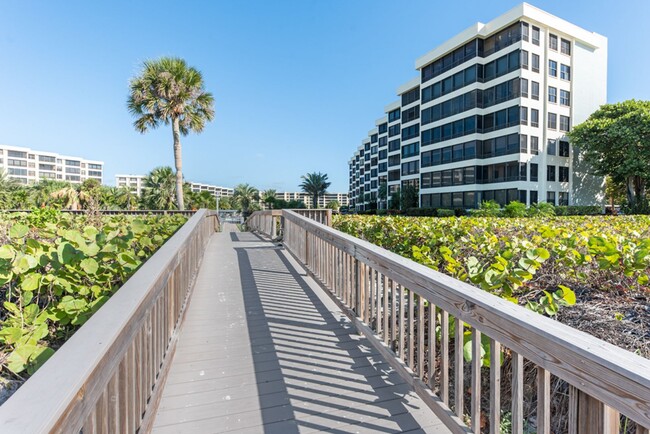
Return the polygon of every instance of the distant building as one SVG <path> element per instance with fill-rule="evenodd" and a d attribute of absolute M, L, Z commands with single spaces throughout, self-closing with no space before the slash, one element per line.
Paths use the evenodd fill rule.
<path fill-rule="evenodd" d="M 95 179 L 101 183 L 103 182 L 104 161 L 90 160 L 79 157 L 68 156 L 48 151 L 38 151 L 28 148 L 5 145 L 0 145 L 0 170 L 4 171 L 8 176 L 23 184 L 34 184 L 44 180 L 56 180 L 79 184 L 88 179 Z"/>
<path fill-rule="evenodd" d="M 117 187 L 126 187 L 139 196 L 141 196 L 144 185 L 144 181 L 145 175 L 137 175 L 117 174 L 115 177 L 115 183 Z M 234 192 L 232 188 L 200 183 L 195 183 L 191 182 L 190 184 L 192 192 L 199 192 L 206 191 L 221 196 L 232 196 Z"/>
<path fill-rule="evenodd" d="M 559 205 L 591 205 L 603 202 L 603 178 L 591 176 L 578 150 L 571 145 L 567 134 L 572 126 L 580 123 L 607 101 L 607 39 L 524 3 L 486 24 L 477 23 L 416 60 L 417 77 L 398 88 L 398 100 L 384 107 L 384 116 L 378 119 L 349 161 L 349 193 L 353 207 L 362 210 L 375 207 L 385 208 L 391 195 L 408 186 L 419 189 L 419 206 L 427 208 L 477 208 L 483 201 L 494 200 L 503 206 L 515 200 L 530 205 L 543 202 Z"/>
<path fill-rule="evenodd" d="M 234 193 L 234 189 L 232 188 L 225 187 L 207 184 L 199 183 L 190 183 L 192 191 L 197 192 L 208 191 L 212 193 L 222 197 L 226 196 L 231 197 Z"/>
<path fill-rule="evenodd" d="M 136 175 L 117 174 L 115 177 L 115 185 L 119 188 L 127 188 L 137 195 L 141 196 L 145 175 Z"/>
<path fill-rule="evenodd" d="M 312 197 L 310 194 L 303 192 L 278 192 L 275 197 L 279 200 L 283 200 L 288 202 L 294 200 L 303 202 L 309 208 L 313 208 Z M 329 203 L 336 200 L 340 206 L 346 206 L 349 204 L 348 193 L 326 193 L 325 195 L 319 196 L 318 203 L 318 207 L 324 208 Z"/>

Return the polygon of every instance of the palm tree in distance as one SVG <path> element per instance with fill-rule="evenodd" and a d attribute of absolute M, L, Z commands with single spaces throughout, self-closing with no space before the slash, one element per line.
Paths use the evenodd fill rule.
<path fill-rule="evenodd" d="M 262 198 L 263 202 L 271 208 L 272 210 L 276 202 L 276 190 L 274 189 L 269 189 L 263 192 Z"/>
<path fill-rule="evenodd" d="M 234 188 L 233 199 L 237 202 L 241 209 L 244 214 L 247 214 L 252 204 L 260 199 L 259 195 L 259 191 L 254 187 L 247 184 L 239 184 Z"/>
<path fill-rule="evenodd" d="M 328 175 L 318 172 L 319 173 L 313 172 L 315 173 L 309 173 L 300 177 L 303 181 L 300 186 L 303 192 L 310 194 L 312 197 L 312 203 L 313 208 L 318 208 L 318 198 L 326 193 L 328 187 L 332 184 L 326 180 L 328 180 Z"/>
<path fill-rule="evenodd" d="M 166 166 L 154 168 L 144 179 L 143 202 L 148 209 L 169 210 L 175 208 L 174 197 L 176 193 L 176 178 L 171 167 Z"/>
<path fill-rule="evenodd" d="M 199 133 L 203 130 L 206 122 L 214 119 L 213 95 L 205 91 L 201 73 L 193 67 L 189 67 L 182 58 L 163 57 L 156 60 L 148 60 L 144 62 L 143 67 L 139 75 L 130 81 L 130 94 L 128 100 L 128 110 L 137 118 L 133 123 L 138 132 L 145 133 L 151 128 L 155 130 L 162 122 L 166 125 L 172 124 L 174 157 L 176 172 L 176 202 L 179 210 L 184 210 L 182 163 L 180 135 L 186 136 L 190 131 Z"/>
<path fill-rule="evenodd" d="M 76 188 L 71 185 L 62 188 L 51 193 L 51 197 L 62 200 L 64 208 L 72 210 L 79 210 L 83 202 L 89 198 L 89 194 L 85 191 L 80 188 L 80 186 Z"/>

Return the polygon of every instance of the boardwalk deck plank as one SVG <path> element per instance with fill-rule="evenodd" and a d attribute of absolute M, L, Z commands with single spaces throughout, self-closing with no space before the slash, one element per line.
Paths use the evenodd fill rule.
<path fill-rule="evenodd" d="M 155 421 L 153 431 L 159 433 L 258 432 L 262 433 L 345 432 L 384 432 L 443 433 L 449 432 L 410 388 L 391 368 L 363 337 L 357 335 L 347 319 L 295 261 L 282 249 L 249 233 L 238 233 L 233 225 L 226 225 L 225 230 L 212 238 L 205 255 Z"/>

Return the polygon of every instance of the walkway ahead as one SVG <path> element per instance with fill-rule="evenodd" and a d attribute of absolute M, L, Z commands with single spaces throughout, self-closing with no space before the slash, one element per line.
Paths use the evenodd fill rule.
<path fill-rule="evenodd" d="M 214 432 L 287 433 L 322 431 L 343 432 L 419 432 L 448 433 L 433 414 L 376 352 L 365 339 L 356 334 L 348 320 L 296 262 L 282 249 L 249 233 L 238 233 L 233 225 L 226 225 L 224 232 L 214 235 L 207 249 L 155 421 L 154 433 L 209 433 Z"/>

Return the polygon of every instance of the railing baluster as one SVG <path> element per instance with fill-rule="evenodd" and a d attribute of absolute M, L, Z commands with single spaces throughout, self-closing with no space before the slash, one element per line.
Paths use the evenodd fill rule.
<path fill-rule="evenodd" d="M 471 336 L 472 342 L 472 353 L 471 370 L 472 374 L 471 381 L 471 418 L 472 428 L 475 433 L 480 433 L 481 423 L 481 368 L 482 364 L 481 353 L 481 332 L 472 326 Z"/>
<path fill-rule="evenodd" d="M 449 405 L 449 315 L 447 311 L 441 309 L 441 361 L 440 392 L 442 401 L 447 405 Z"/>
<path fill-rule="evenodd" d="M 414 295 L 412 290 L 407 289 L 408 297 L 408 308 L 409 312 L 408 321 L 408 365 L 411 369 L 411 370 L 415 371 L 414 361 L 414 328 L 415 324 L 414 315 Z"/>
<path fill-rule="evenodd" d="M 392 349 L 396 351 L 395 343 L 398 338 L 397 323 L 398 323 L 397 316 L 397 292 L 395 280 L 390 279 L 391 301 L 391 332 L 390 343 Z"/>
<path fill-rule="evenodd" d="M 454 369 L 455 381 L 455 412 L 458 417 L 463 418 L 464 405 L 464 384 L 463 357 L 464 323 L 458 318 L 454 318 L 455 330 L 454 348 L 455 365 Z"/>
<path fill-rule="evenodd" d="M 490 338 L 490 434 L 500 434 L 501 410 L 500 398 L 501 382 L 501 348 L 500 343 Z"/>
<path fill-rule="evenodd" d="M 523 369 L 524 371 L 523 362 L 523 357 L 512 350 L 512 353 L 512 403 L 512 434 L 522 434 L 523 430 Z"/>
<path fill-rule="evenodd" d="M 425 317 L 424 308 L 424 299 L 420 296 L 418 296 L 417 326 L 418 343 L 417 350 L 418 357 L 417 360 L 417 371 L 419 379 L 424 379 L 424 361 L 425 343 L 424 321 Z"/>
<path fill-rule="evenodd" d="M 550 434 L 550 373 L 544 369 L 538 366 L 537 369 L 537 434 Z"/>
<path fill-rule="evenodd" d="M 429 300 L 429 307 L 428 311 L 429 315 L 428 330 L 428 384 L 431 389 L 433 389 L 435 383 L 436 355 L 436 306 Z"/>
<path fill-rule="evenodd" d="M 405 311 L 404 300 L 403 287 L 400 285 L 398 285 L 398 291 L 397 289 L 399 304 L 398 308 L 399 324 L 399 330 L 398 334 L 399 338 L 399 358 L 403 361 L 405 361 L 405 324 L 405 317 L 406 313 Z"/>
<path fill-rule="evenodd" d="M 372 329 L 373 325 L 373 321 L 375 314 L 375 304 L 374 306 L 375 293 L 376 273 L 373 268 L 369 267 L 369 280 L 368 303 L 368 308 L 369 316 L 366 321 L 366 322 Z"/>

